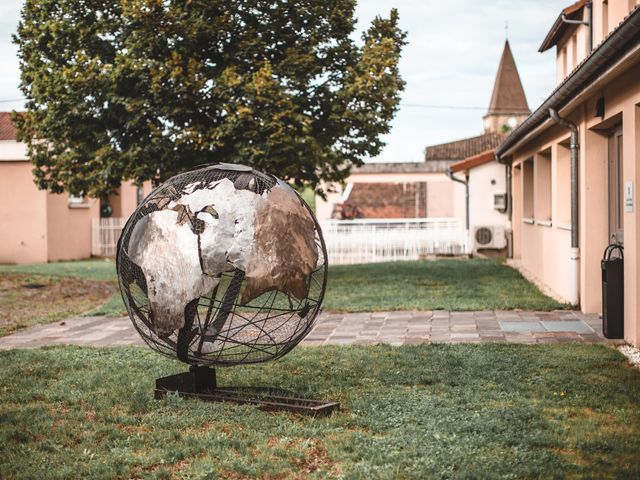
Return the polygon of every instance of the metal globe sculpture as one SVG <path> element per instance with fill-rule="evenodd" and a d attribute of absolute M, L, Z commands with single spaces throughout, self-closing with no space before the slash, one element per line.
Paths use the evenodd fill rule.
<path fill-rule="evenodd" d="M 120 289 L 131 320 L 144 341 L 156 351 L 195 366 L 220 366 L 263 362 L 284 356 L 307 335 L 320 311 L 327 281 L 327 254 L 320 227 L 309 207 L 289 185 L 274 176 L 258 172 L 246 166 L 219 163 L 175 176 L 153 191 L 136 210 L 123 229 L 117 252 L 117 271 Z"/>

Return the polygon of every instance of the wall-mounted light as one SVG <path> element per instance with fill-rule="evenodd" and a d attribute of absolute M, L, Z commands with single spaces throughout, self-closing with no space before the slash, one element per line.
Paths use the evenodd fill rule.
<path fill-rule="evenodd" d="M 596 102 L 596 109 L 595 116 L 597 117 L 604 118 L 605 114 L 605 101 L 604 97 L 600 97 Z"/>

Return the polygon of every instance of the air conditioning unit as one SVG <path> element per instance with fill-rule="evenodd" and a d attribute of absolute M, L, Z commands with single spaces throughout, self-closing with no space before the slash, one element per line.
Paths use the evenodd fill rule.
<path fill-rule="evenodd" d="M 493 225 L 495 226 L 474 226 L 472 230 L 472 235 L 471 242 L 474 252 L 481 249 L 492 249 L 501 250 L 507 246 L 505 231 L 504 226 Z"/>

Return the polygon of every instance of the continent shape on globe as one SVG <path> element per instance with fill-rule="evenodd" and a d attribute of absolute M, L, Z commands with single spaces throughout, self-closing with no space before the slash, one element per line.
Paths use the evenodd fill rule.
<path fill-rule="evenodd" d="M 303 300 L 309 290 L 309 278 L 318 260 L 318 253 L 315 243 L 315 222 L 294 190 L 281 180 L 261 194 L 255 193 L 252 183 L 256 181 L 250 174 L 233 182 L 227 178 L 209 182 L 192 182 L 177 193 L 176 199 L 163 204 L 161 209 L 150 213 L 137 222 L 129 239 L 128 248 L 130 260 L 141 268 L 147 284 L 150 312 L 158 336 L 166 337 L 185 325 L 185 307 L 217 286 L 223 273 L 234 268 L 244 272 L 245 283 L 239 303 L 247 304 L 267 291 L 278 290 Z"/>

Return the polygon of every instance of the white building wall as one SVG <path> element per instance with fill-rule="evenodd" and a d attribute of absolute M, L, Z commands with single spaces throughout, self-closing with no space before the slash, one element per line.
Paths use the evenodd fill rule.
<path fill-rule="evenodd" d="M 506 194 L 506 189 L 505 166 L 495 162 L 491 162 L 472 168 L 469 173 L 470 209 L 470 228 L 472 231 L 474 226 L 500 226 L 509 227 L 508 217 L 506 213 L 502 213 L 494 208 L 494 194 Z"/>
<path fill-rule="evenodd" d="M 28 160 L 27 151 L 27 146 L 25 143 L 19 142 L 12 140 L 2 140 L 0 143 L 0 161 L 15 161 Z"/>

